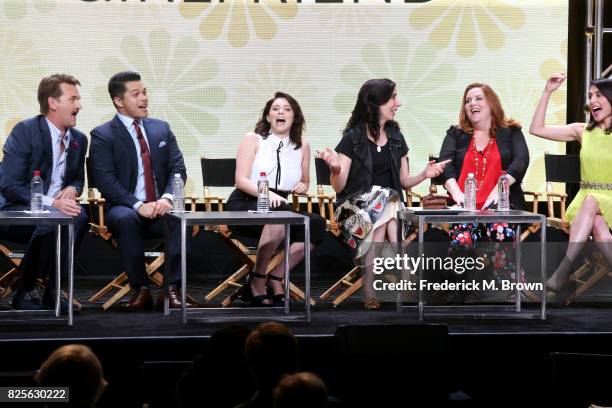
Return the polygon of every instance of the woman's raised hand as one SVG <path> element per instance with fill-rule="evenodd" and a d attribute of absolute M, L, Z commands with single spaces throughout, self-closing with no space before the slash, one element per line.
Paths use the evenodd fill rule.
<path fill-rule="evenodd" d="M 432 178 L 437 177 L 441 174 L 442 174 L 447 163 L 448 164 L 451 160 L 452 159 L 447 159 L 447 160 L 437 163 L 433 160 L 428 162 L 424 171 L 426 179 L 427 178 Z"/>
<path fill-rule="evenodd" d="M 316 151 L 319 158 L 323 159 L 330 168 L 339 168 L 340 166 L 339 160 L 337 152 L 333 150 L 328 147 L 321 151 L 319 150 Z"/>
<path fill-rule="evenodd" d="M 566 78 L 566 74 L 562 73 L 555 73 L 557 74 L 552 74 L 548 79 L 546 83 L 545 92 L 551 93 L 557 90 L 565 80 Z"/>

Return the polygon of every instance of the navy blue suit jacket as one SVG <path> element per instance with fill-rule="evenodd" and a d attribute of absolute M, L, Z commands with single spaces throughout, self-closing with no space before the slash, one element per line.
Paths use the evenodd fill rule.
<path fill-rule="evenodd" d="M 110 207 L 114 205 L 122 205 L 132 207 L 138 200 L 134 195 L 138 174 L 138 162 L 137 151 L 133 140 L 129 132 L 119 118 L 115 116 L 112 120 L 97 127 L 91 131 L 91 144 L 89 154 L 94 185 L 100 191 L 107 201 Z M 142 121 L 148 142 L 157 190 L 160 196 L 166 193 L 172 194 L 172 181 L 174 174 L 179 173 L 185 183 L 186 177 L 186 170 L 182 154 L 168 123 L 157 119 L 145 118 Z"/>
<path fill-rule="evenodd" d="M 53 162 L 50 130 L 44 116 L 39 114 L 38 116 L 19 122 L 12 130 L 3 147 L 4 155 L 0 169 L 0 191 L 5 201 L 0 208 L 9 209 L 15 206 L 28 206 L 31 200 L 30 185 L 34 170 L 40 170 L 44 185 L 43 189 L 46 194 L 50 186 Z M 77 189 L 77 196 L 82 192 L 84 184 L 84 164 L 88 142 L 86 136 L 75 128 L 70 128 L 71 136 L 70 144 L 67 148 L 66 168 L 61 189 L 71 186 Z"/>

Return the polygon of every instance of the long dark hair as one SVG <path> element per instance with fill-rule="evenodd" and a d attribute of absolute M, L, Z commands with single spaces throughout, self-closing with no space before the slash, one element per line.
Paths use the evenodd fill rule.
<path fill-rule="evenodd" d="M 354 109 L 344 131 L 354 127 L 362 123 L 366 126 L 371 136 L 377 141 L 380 135 L 379 110 L 380 106 L 390 100 L 397 85 L 391 80 L 384 78 L 382 79 L 371 79 L 365 82 L 360 89 Z M 399 129 L 398 123 L 394 121 L 386 122 Z"/>
<path fill-rule="evenodd" d="M 599 79 L 591 81 L 590 86 L 596 86 L 604 97 L 607 99 L 610 104 L 612 104 L 612 79 Z M 591 113 L 589 122 L 586 127 L 587 130 L 593 130 L 597 125 L 597 123 Z M 612 123 L 608 128 L 604 129 L 606 134 L 612 133 Z"/>
<path fill-rule="evenodd" d="M 292 126 L 291 126 L 289 138 L 295 145 L 296 150 L 302 147 L 302 135 L 305 129 L 305 120 L 299 103 L 292 97 L 288 94 L 281 92 L 276 92 L 273 98 L 269 99 L 263 109 L 261 117 L 255 127 L 254 132 L 265 137 L 270 133 L 271 128 L 271 124 L 267 119 L 269 112 L 274 101 L 279 98 L 283 98 L 287 100 L 293 110 L 294 116 Z"/>

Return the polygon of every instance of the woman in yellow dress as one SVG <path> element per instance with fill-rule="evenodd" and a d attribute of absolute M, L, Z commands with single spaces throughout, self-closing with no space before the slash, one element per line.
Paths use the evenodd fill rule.
<path fill-rule="evenodd" d="M 529 133 L 546 139 L 563 142 L 578 141 L 581 145 L 580 159 L 581 187 L 578 193 L 567 209 L 566 215 L 571 224 L 568 248 L 565 256 L 558 268 L 547 282 L 547 289 L 558 293 L 574 270 L 574 262 L 581 252 L 590 235 L 597 244 L 608 263 L 612 266 L 612 235 L 610 229 L 612 225 L 612 79 L 603 79 L 592 81 L 589 90 L 588 104 L 591 114 L 589 123 L 577 123 L 553 126 L 544 124 L 548 101 L 552 92 L 558 89 L 565 79 L 565 74 L 553 74 L 547 81 L 544 91 L 532 119 Z"/>

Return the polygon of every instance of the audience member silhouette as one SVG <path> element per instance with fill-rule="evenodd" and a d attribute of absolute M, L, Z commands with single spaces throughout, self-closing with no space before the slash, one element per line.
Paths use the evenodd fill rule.
<path fill-rule="evenodd" d="M 274 400 L 274 408 L 323 408 L 327 407 L 327 389 L 323 381 L 317 375 L 307 372 L 302 372 L 286 376 L 280 381 L 273 394 Z"/>
<path fill-rule="evenodd" d="M 202 406 L 213 406 L 219 408 L 231 408 L 250 397 L 255 390 L 255 386 L 247 366 L 244 353 L 246 340 L 252 330 L 239 326 L 230 326 L 216 331 L 195 358 L 193 364 L 185 372 L 178 383 L 175 392 L 179 401 L 178 408 L 188 408 Z"/>
<path fill-rule="evenodd" d="M 260 325 L 248 336 L 245 347 L 245 354 L 248 366 L 257 384 L 257 390 L 251 399 L 237 406 L 237 408 L 270 408 L 273 404 L 273 392 L 283 375 L 295 373 L 297 367 L 299 350 L 297 340 L 291 330 L 280 323 L 271 322 Z"/>
<path fill-rule="evenodd" d="M 66 407 L 88 408 L 93 406 L 98 401 L 107 385 L 103 372 L 102 366 L 99 360 L 89 347 L 76 344 L 69 344 L 56 349 L 41 366 L 35 377 L 36 382 L 42 387 L 69 387 L 69 402 L 57 404 Z"/>

